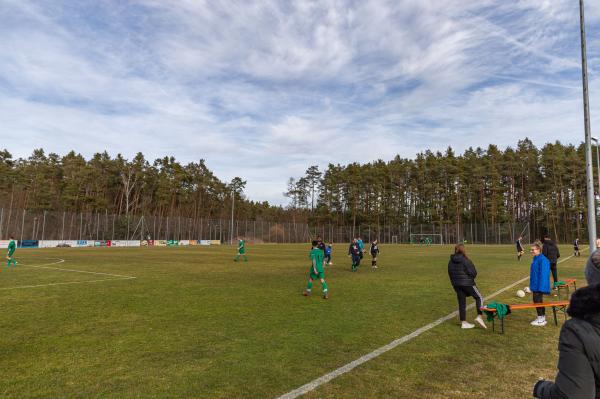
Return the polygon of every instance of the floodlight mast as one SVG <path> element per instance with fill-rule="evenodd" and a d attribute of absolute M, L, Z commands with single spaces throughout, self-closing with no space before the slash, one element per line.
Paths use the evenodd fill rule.
<path fill-rule="evenodd" d="M 588 221 L 588 238 L 591 252 L 596 250 L 596 211 L 594 189 L 594 182 L 592 166 L 591 133 L 590 121 L 589 104 L 588 81 L 587 70 L 585 26 L 584 9 L 584 0 L 579 0 L 580 14 L 581 57 L 582 61 L 582 76 L 583 94 L 584 116 L 585 137 L 586 157 L 586 173 Z"/>
<path fill-rule="evenodd" d="M 600 194 L 600 153 L 599 142 L 598 138 L 592 137 L 591 136 L 591 140 L 594 141 L 596 148 L 596 154 L 597 162 L 596 162 L 598 178 L 598 191 Z"/>

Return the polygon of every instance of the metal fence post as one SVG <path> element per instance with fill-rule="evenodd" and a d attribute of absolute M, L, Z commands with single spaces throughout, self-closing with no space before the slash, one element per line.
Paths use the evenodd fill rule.
<path fill-rule="evenodd" d="M 23 241 L 24 225 L 25 220 L 25 216 L 26 212 L 24 208 L 23 213 L 22 219 L 21 234 L 21 242 Z"/>

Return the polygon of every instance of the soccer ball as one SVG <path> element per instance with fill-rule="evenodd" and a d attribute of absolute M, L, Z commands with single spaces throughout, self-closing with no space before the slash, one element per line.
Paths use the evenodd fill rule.
<path fill-rule="evenodd" d="M 526 294 L 525 293 L 523 290 L 519 290 L 517 291 L 517 295 L 520 299 L 521 298 L 525 297 Z"/>
<path fill-rule="evenodd" d="M 523 291 L 526 293 L 531 293 L 531 291 L 529 287 L 527 286 L 528 287 L 524 287 Z"/>

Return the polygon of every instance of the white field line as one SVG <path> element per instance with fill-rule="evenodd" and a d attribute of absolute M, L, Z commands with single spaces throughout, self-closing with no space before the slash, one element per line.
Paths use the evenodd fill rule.
<path fill-rule="evenodd" d="M 80 281 L 64 282 L 54 283 L 35 285 L 28 285 L 22 286 L 8 287 L 0 288 L 0 290 L 10 290 L 17 289 L 34 288 L 52 286 L 65 285 L 76 284 L 93 283 L 97 282 L 116 281 L 120 281 L 134 279 L 137 277 L 127 277 L 125 278 L 111 278 L 95 280 Z"/>
<path fill-rule="evenodd" d="M 65 262 L 65 260 L 60 258 L 58 262 L 40 265 L 31 265 L 23 264 L 19 263 L 19 265 L 32 268 L 38 268 L 54 270 L 81 273 L 97 275 L 102 275 L 114 277 L 125 278 L 136 278 L 136 277 L 124 275 L 115 274 L 100 272 L 85 271 L 81 270 L 52 267 L 50 265 L 57 264 Z"/>
<path fill-rule="evenodd" d="M 383 346 L 378 348 L 371 352 L 308 383 L 300 387 L 278 397 L 278 399 L 295 399 L 317 388 L 367 362 L 411 340 L 445 322 L 457 316 L 458 310 L 447 315 L 414 331 Z M 529 275 L 489 295 L 484 299 L 491 299 L 508 290 L 528 280 Z M 559 261 L 561 263 L 572 258 L 572 255 Z M 476 305 L 470 304 L 467 309 L 473 308 Z"/>
<path fill-rule="evenodd" d="M 53 267 L 49 266 L 62 263 L 66 260 L 59 258 L 54 258 L 58 261 L 40 265 L 29 265 L 20 263 L 19 261 L 18 266 L 23 266 L 33 268 L 47 269 L 61 271 L 81 273 L 97 275 L 109 276 L 114 278 L 109 278 L 93 280 L 89 280 L 66 282 L 53 283 L 34 285 L 30 285 L 0 288 L 0 290 L 6 290 L 30 288 L 64 285 L 77 284 L 124 280 L 135 279 L 137 277 L 116 274 L 97 272 L 86 271 L 74 269 L 69 269 Z M 52 258 L 45 258 L 48 259 L 54 259 Z"/>

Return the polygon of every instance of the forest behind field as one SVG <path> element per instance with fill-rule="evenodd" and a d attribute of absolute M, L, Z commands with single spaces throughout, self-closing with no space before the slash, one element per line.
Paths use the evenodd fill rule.
<path fill-rule="evenodd" d="M 323 170 L 308 164 L 305 175 L 290 178 L 284 193 L 289 202 L 283 207 L 255 201 L 244 195 L 245 182 L 242 176 L 229 182 L 220 180 L 203 160 L 183 164 L 170 155 L 151 161 L 139 152 L 133 159 L 126 159 L 120 155 L 113 157 L 106 152 L 96 154 L 88 159 L 73 151 L 63 156 L 37 149 L 27 158 L 15 158 L 6 150 L 0 152 L 0 207 L 33 211 L 100 212 L 118 215 L 176 216 L 188 218 L 227 219 L 231 217 L 231 196 L 236 195 L 235 218 L 241 220 L 306 223 L 310 225 L 359 226 L 461 225 L 476 224 L 491 229 L 500 224 L 530 224 L 534 232 L 547 231 L 559 239 L 568 240 L 577 235 L 583 238 L 586 225 L 585 160 L 584 147 L 554 142 L 539 148 L 525 138 L 515 146 L 502 149 L 494 145 L 483 148 L 469 148 L 459 155 L 451 147 L 443 152 L 426 151 L 408 159 L 399 155 L 390 161 L 378 160 L 366 163 L 330 164 Z"/>

